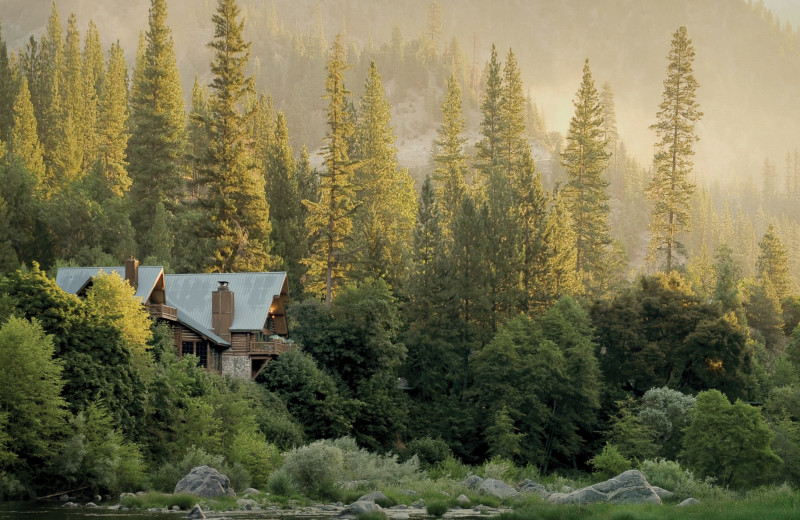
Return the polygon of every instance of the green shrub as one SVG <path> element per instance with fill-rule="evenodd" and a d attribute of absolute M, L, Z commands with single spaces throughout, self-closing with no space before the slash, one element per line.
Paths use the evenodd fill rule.
<path fill-rule="evenodd" d="M 279 469 L 271 474 L 269 478 L 268 485 L 269 492 L 273 495 L 278 495 L 286 497 L 291 496 L 296 491 L 291 479 L 287 473 L 283 469 Z"/>
<path fill-rule="evenodd" d="M 409 457 L 416 455 L 422 469 L 427 469 L 436 464 L 444 461 L 453 456 L 452 451 L 446 442 L 441 439 L 433 439 L 429 437 L 423 437 L 425 438 L 415 439 L 408 443 L 407 453 Z"/>
<path fill-rule="evenodd" d="M 499 457 L 493 457 L 493 458 L 485 462 L 478 472 L 485 479 L 491 478 L 506 481 L 512 481 L 516 480 L 518 471 L 514 463 L 510 460 Z"/>
<path fill-rule="evenodd" d="M 594 475 L 600 480 L 606 480 L 616 476 L 623 472 L 632 468 L 632 462 L 621 455 L 614 445 L 606 444 L 601 453 L 590 459 L 589 463 L 594 469 Z"/>
<path fill-rule="evenodd" d="M 215 469 L 229 478 L 231 486 L 234 490 L 243 490 L 249 487 L 250 479 L 249 472 L 239 463 L 229 464 L 223 455 L 209 454 L 203 449 L 192 445 L 186 452 L 181 462 L 162 464 L 156 471 L 151 479 L 152 489 L 167 493 L 173 491 L 178 481 L 188 474 L 192 468 L 205 465 Z"/>
<path fill-rule="evenodd" d="M 431 502 L 426 505 L 426 509 L 428 514 L 437 518 L 442 516 L 449 510 L 449 506 L 447 502 L 441 501 L 434 501 L 436 502 Z"/>
<path fill-rule="evenodd" d="M 272 472 L 282 465 L 282 458 L 276 446 L 266 441 L 262 433 L 255 432 L 244 432 L 236 435 L 230 449 L 230 461 L 239 464 L 246 469 L 250 476 L 250 484 L 260 489 L 267 485 Z M 249 486 L 241 487 L 234 486 L 234 489 L 242 490 Z"/>
<path fill-rule="evenodd" d="M 418 477 L 419 466 L 418 459 L 414 457 L 400 464 L 396 455 L 379 455 L 358 447 L 354 439 L 349 436 L 333 440 L 318 441 L 324 445 L 339 450 L 342 454 L 342 471 L 338 478 L 338 483 L 364 480 L 370 482 L 373 486 L 378 484 L 387 485 L 392 485 L 411 478 Z"/>
<path fill-rule="evenodd" d="M 335 484 L 343 473 L 344 467 L 344 457 L 341 449 L 321 441 L 317 441 L 309 445 L 294 449 L 286 454 L 282 470 L 286 473 L 298 490 L 310 497 L 318 499 L 338 498 L 338 491 Z"/>
<path fill-rule="evenodd" d="M 183 510 L 190 510 L 195 504 L 199 502 L 199 498 L 195 496 L 187 494 L 148 493 L 143 495 L 131 495 L 124 497 L 121 501 L 122 506 L 132 509 L 136 509 L 145 510 L 151 508 L 165 508 L 169 509 L 176 505 Z"/>
<path fill-rule="evenodd" d="M 469 475 L 472 471 L 470 467 L 465 465 L 460 461 L 454 457 L 451 456 L 433 466 L 428 471 L 430 478 L 437 480 L 447 478 L 458 480 L 462 480 Z"/>

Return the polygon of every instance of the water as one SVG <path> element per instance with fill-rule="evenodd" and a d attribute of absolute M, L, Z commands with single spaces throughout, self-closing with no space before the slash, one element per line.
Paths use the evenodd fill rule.
<path fill-rule="evenodd" d="M 167 519 L 174 520 L 185 517 L 188 512 L 178 513 L 158 513 L 123 511 L 110 510 L 102 507 L 89 509 L 83 508 L 69 509 L 58 503 L 5 502 L 0 504 L 0 520 L 96 520 L 100 519 L 115 520 L 163 520 Z"/>

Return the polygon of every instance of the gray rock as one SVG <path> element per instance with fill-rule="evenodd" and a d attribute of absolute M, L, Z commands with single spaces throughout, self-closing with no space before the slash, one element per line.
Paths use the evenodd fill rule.
<path fill-rule="evenodd" d="M 479 493 L 503 499 L 510 498 L 519 495 L 518 491 L 504 482 L 499 480 L 490 478 L 483 481 L 478 488 Z"/>
<path fill-rule="evenodd" d="M 467 504 L 471 501 L 470 500 L 466 495 L 462 494 L 460 494 L 456 499 L 457 502 L 461 505 Z"/>
<path fill-rule="evenodd" d="M 470 475 L 464 479 L 461 484 L 471 490 L 475 490 L 479 488 L 484 481 L 485 480 L 476 475 Z"/>
<path fill-rule="evenodd" d="M 235 492 L 230 486 L 230 482 L 227 476 L 220 473 L 215 469 L 205 466 L 200 466 L 192 469 L 190 473 L 181 479 L 177 484 L 174 490 L 174 494 L 184 493 L 207 498 L 215 498 L 221 496 L 235 496 Z"/>
<path fill-rule="evenodd" d="M 84 507 L 89 508 L 96 508 L 99 506 L 93 502 L 89 502 L 85 504 Z"/>
<path fill-rule="evenodd" d="M 59 500 L 63 502 L 65 502 L 69 501 L 69 495 L 65 494 L 63 494 L 59 496 Z"/>
<path fill-rule="evenodd" d="M 656 486 L 652 486 L 653 489 L 658 495 L 662 500 L 662 501 L 670 499 L 674 496 L 674 493 L 665 489 Z"/>
<path fill-rule="evenodd" d="M 199 505 L 195 504 L 191 511 L 189 513 L 187 517 L 187 518 L 192 519 L 205 519 L 206 517 Z"/>
<path fill-rule="evenodd" d="M 529 479 L 526 479 L 518 485 L 517 488 L 518 491 L 525 494 L 536 494 L 545 497 L 549 496 L 549 493 L 544 486 Z"/>
<path fill-rule="evenodd" d="M 392 520 L 409 520 L 409 514 L 407 513 L 391 513 L 387 516 Z"/>
<path fill-rule="evenodd" d="M 63 506 L 63 507 L 68 508 L 76 508 L 80 507 L 79 504 L 72 502 L 66 502 Z"/>
<path fill-rule="evenodd" d="M 257 495 L 261 493 L 260 492 L 258 489 L 252 488 L 248 488 L 243 492 L 243 496 L 253 495 Z"/>
<path fill-rule="evenodd" d="M 356 501 L 343 509 L 339 515 L 341 517 L 345 516 L 350 517 L 356 517 L 360 514 L 378 512 L 383 512 L 382 508 L 373 501 Z"/>
<path fill-rule="evenodd" d="M 356 481 L 351 481 L 341 484 L 340 489 L 346 490 L 350 490 L 355 489 L 359 487 L 368 485 L 370 481 L 364 480 L 354 480 Z"/>
<path fill-rule="evenodd" d="M 405 510 L 409 508 L 409 506 L 405 504 L 400 504 L 390 507 L 391 510 Z"/>
<path fill-rule="evenodd" d="M 690 497 L 679 503 L 677 507 L 683 507 L 699 505 L 701 502 L 698 500 L 692 497 Z"/>
<path fill-rule="evenodd" d="M 363 495 L 356 500 L 359 501 L 371 501 L 375 502 L 380 501 L 389 501 L 388 497 L 387 497 L 380 491 L 376 491 Z"/>
<path fill-rule="evenodd" d="M 110 510 L 120 510 L 122 506 L 120 505 L 122 504 L 118 504 L 107 507 Z"/>
<path fill-rule="evenodd" d="M 135 494 L 131 493 L 121 493 L 119 497 L 120 502 L 121 501 L 125 498 L 129 496 L 136 496 Z"/>
<path fill-rule="evenodd" d="M 661 498 L 647 481 L 642 473 L 637 470 L 629 470 L 609 480 L 567 493 L 553 493 L 547 498 L 548 502 L 556 504 L 574 504 L 583 505 L 600 502 L 621 503 L 645 503 L 662 504 Z"/>
<path fill-rule="evenodd" d="M 247 499 L 243 498 L 237 500 L 237 504 L 240 509 L 251 510 L 259 506 L 258 502 L 252 499 Z"/>
<path fill-rule="evenodd" d="M 95 495 L 93 498 L 93 502 L 100 502 L 104 499 L 99 495 Z"/>
<path fill-rule="evenodd" d="M 178 505 L 173 505 L 171 509 L 173 511 L 180 511 L 181 509 L 182 508 Z"/>

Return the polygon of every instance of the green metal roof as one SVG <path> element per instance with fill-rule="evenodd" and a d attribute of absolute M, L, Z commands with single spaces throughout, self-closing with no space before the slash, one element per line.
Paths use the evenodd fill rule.
<path fill-rule="evenodd" d="M 198 324 L 210 331 L 212 327 L 212 294 L 217 288 L 220 281 L 228 282 L 230 291 L 234 292 L 234 318 L 230 331 L 258 331 L 263 329 L 266 322 L 269 309 L 274 299 L 280 295 L 286 279 L 286 272 L 257 272 L 249 273 L 165 274 L 165 290 L 167 305 L 174 307 Z"/>
<path fill-rule="evenodd" d="M 59 287 L 66 292 L 72 294 L 79 294 L 101 271 L 104 273 L 115 273 L 124 279 L 125 273 L 125 266 L 109 266 L 107 267 L 81 267 L 59 268 L 57 272 L 56 282 Z M 139 266 L 138 271 L 138 286 L 136 291 L 136 295 L 142 302 L 146 302 L 149 298 L 157 282 L 159 277 L 163 272 L 163 266 Z"/>

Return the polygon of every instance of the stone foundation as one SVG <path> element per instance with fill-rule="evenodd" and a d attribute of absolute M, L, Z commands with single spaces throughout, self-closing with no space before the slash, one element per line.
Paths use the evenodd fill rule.
<path fill-rule="evenodd" d="M 250 380 L 251 375 L 251 362 L 248 356 L 231 356 L 222 355 L 222 375 L 228 375 L 235 378 Z"/>

